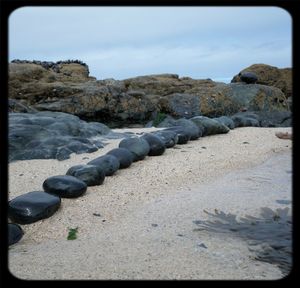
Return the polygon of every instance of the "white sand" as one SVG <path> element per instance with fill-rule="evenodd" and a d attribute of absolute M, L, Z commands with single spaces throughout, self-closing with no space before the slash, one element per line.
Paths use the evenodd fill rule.
<path fill-rule="evenodd" d="M 253 260 L 246 242 L 229 234 L 214 233 L 206 231 L 194 231 L 198 226 L 191 221 L 208 218 L 203 209 L 212 212 L 217 209 L 243 216 L 247 214 L 257 217 L 261 207 L 284 208 L 276 200 L 284 199 L 291 200 L 291 174 L 286 173 L 287 169 L 291 171 L 292 141 L 276 138 L 275 131 L 291 131 L 291 128 L 262 128 L 248 127 L 233 129 L 229 133 L 204 137 L 169 149 L 161 156 L 147 158 L 133 164 L 127 169 L 119 170 L 112 176 L 105 178 L 103 185 L 88 188 L 84 196 L 74 199 L 62 199 L 61 208 L 52 217 L 27 225 L 21 225 L 25 233 L 21 241 L 9 248 L 9 270 L 17 277 L 24 279 L 278 279 L 283 276 L 280 270 L 274 265 Z M 36 190 L 42 190 L 42 183 L 47 177 L 65 174 L 69 167 L 87 162 L 118 146 L 119 140 L 111 140 L 108 145 L 94 153 L 88 154 L 72 155 L 71 159 L 63 161 L 43 160 L 17 161 L 9 165 L 9 199 Z M 78 238 L 72 241 L 67 240 L 68 228 L 78 227 Z M 154 129 L 127 129 L 134 132 L 149 131 Z M 101 216 L 93 216 L 96 212 Z M 207 248 L 201 247 L 202 242 Z"/>

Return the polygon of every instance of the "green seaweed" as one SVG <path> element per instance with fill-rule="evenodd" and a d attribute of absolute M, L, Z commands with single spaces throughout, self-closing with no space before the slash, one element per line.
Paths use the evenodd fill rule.
<path fill-rule="evenodd" d="M 155 127 L 161 123 L 167 116 L 165 113 L 159 112 L 156 116 L 154 120 L 153 121 L 153 126 Z"/>
<path fill-rule="evenodd" d="M 67 240 L 75 240 L 77 237 L 78 227 L 74 228 L 69 228 L 69 231 L 68 235 Z"/>

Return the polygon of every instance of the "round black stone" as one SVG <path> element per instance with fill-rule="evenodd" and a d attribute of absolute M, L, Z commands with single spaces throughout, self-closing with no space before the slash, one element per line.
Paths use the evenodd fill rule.
<path fill-rule="evenodd" d="M 8 244 L 9 246 L 18 242 L 19 242 L 22 237 L 23 237 L 24 233 L 22 229 L 18 224 L 10 223 L 8 225 Z"/>
<path fill-rule="evenodd" d="M 22 224 L 29 224 L 48 217 L 52 216 L 58 209 L 60 207 L 61 201 L 60 197 L 46 193 L 42 191 L 33 191 L 19 196 L 9 201 L 8 206 L 8 215 L 11 220 L 17 223 Z"/>
<path fill-rule="evenodd" d="M 123 169 L 128 167 L 132 164 L 134 157 L 130 151 L 128 149 L 124 148 L 116 148 L 111 150 L 107 153 L 107 154 L 115 156 L 119 161 L 120 162 L 120 166 L 119 169 Z"/>
<path fill-rule="evenodd" d="M 96 166 L 100 169 L 104 171 L 105 175 L 106 176 L 110 176 L 114 174 L 119 168 L 120 167 L 120 163 L 118 159 L 113 155 L 103 155 L 87 163 L 88 165 L 92 165 Z"/>
<path fill-rule="evenodd" d="M 148 154 L 150 150 L 150 147 L 148 143 L 145 139 L 143 139 L 140 137 L 133 137 L 129 138 L 126 138 L 122 140 L 119 144 L 119 148 L 125 148 L 129 150 L 133 155 L 134 157 L 133 161 L 135 162 L 141 160 L 143 160 Z"/>
<path fill-rule="evenodd" d="M 150 147 L 150 150 L 148 154 L 150 156 L 157 156 L 162 155 L 165 151 L 166 148 L 163 141 L 157 136 L 153 134 L 147 133 L 146 132 L 141 138 L 146 140 L 148 143 Z"/>
<path fill-rule="evenodd" d="M 81 180 L 87 184 L 87 186 L 91 186 L 100 185 L 104 182 L 105 176 L 105 172 L 98 167 L 94 165 L 75 165 L 68 169 L 68 170 L 66 174 L 67 175 L 73 176 Z"/>
<path fill-rule="evenodd" d="M 167 128 L 163 131 L 171 131 L 169 130 L 176 132 L 178 139 L 177 144 L 185 144 L 191 139 L 191 135 L 187 130 L 180 126 L 174 126 L 172 127 Z"/>
<path fill-rule="evenodd" d="M 161 131 L 156 131 L 152 132 L 153 134 L 157 136 L 163 141 L 166 148 L 170 148 L 176 145 L 178 141 L 178 137 L 176 132 L 175 131 L 167 130 L 159 130 Z"/>
<path fill-rule="evenodd" d="M 56 176 L 53 176 L 46 179 L 43 184 L 43 188 L 46 192 L 57 195 L 63 198 L 73 198 L 78 197 L 82 195 L 86 192 L 87 188 L 87 184 L 81 180 L 76 178 L 77 177 L 66 175 L 60 175 Z"/>
<path fill-rule="evenodd" d="M 239 74 L 241 81 L 242 81 L 248 84 L 253 84 L 257 82 L 258 78 L 256 74 L 252 72 L 243 72 Z"/>

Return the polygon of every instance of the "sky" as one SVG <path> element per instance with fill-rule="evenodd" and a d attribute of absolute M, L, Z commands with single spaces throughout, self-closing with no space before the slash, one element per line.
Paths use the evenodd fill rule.
<path fill-rule="evenodd" d="M 278 7 L 203 7 L 199 6 L 191 7 L 103 7 L 99 6 L 91 7 L 77 7 L 73 6 L 61 7 L 28 7 L 17 8 L 9 17 L 9 38 L 8 43 L 9 59 L 52 61 L 67 60 L 81 60 L 89 66 L 90 76 L 95 76 L 98 80 L 112 78 L 119 80 L 144 75 L 167 73 L 178 74 L 180 78 L 186 76 L 196 79 L 210 79 L 227 83 L 241 70 L 253 64 L 263 63 L 281 68 L 292 67 L 292 18 L 288 12 Z"/>

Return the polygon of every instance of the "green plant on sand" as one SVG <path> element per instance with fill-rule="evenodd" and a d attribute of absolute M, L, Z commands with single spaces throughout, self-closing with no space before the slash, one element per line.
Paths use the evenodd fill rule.
<path fill-rule="evenodd" d="M 68 235 L 67 240 L 75 240 L 77 237 L 78 227 L 74 228 L 69 228 L 69 231 Z"/>

